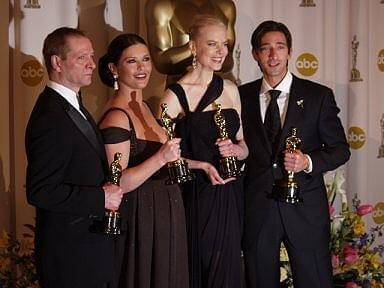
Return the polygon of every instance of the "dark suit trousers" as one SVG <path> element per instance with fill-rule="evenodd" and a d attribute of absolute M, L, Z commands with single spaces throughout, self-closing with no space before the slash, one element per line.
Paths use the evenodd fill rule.
<path fill-rule="evenodd" d="M 247 288 L 279 288 L 280 276 L 279 260 L 280 254 L 280 243 L 283 241 L 289 255 L 294 281 L 294 288 L 332 288 L 332 272 L 329 254 L 329 251 L 318 252 L 315 247 L 311 250 L 304 251 L 299 249 L 288 239 L 282 219 L 280 211 L 280 205 L 292 205 L 288 204 L 275 202 L 272 209 L 270 209 L 256 241 L 254 245 L 249 249 L 244 251 Z"/>

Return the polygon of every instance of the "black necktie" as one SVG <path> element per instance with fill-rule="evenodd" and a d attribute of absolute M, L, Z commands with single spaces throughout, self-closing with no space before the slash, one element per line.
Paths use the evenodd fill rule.
<path fill-rule="evenodd" d="M 281 125 L 280 114 L 277 99 L 282 91 L 276 90 L 269 90 L 268 93 L 270 94 L 271 98 L 270 102 L 266 111 L 265 119 L 264 121 L 264 125 L 266 129 L 268 137 L 272 145 L 273 150 L 281 130 Z"/>

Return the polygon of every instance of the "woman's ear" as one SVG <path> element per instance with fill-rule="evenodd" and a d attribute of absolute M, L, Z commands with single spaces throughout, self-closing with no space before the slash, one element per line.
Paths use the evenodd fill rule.
<path fill-rule="evenodd" d="M 196 46 L 194 41 L 192 40 L 190 40 L 189 43 L 189 48 L 191 51 L 192 55 L 196 55 Z"/>
<path fill-rule="evenodd" d="M 114 63 L 110 63 L 109 62 L 108 67 L 112 74 L 115 74 L 113 75 L 117 74 L 117 72 L 116 65 Z"/>

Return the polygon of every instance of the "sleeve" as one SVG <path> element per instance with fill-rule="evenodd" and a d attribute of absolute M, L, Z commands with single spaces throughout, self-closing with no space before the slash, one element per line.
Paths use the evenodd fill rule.
<path fill-rule="evenodd" d="M 318 127 L 317 127 L 322 148 L 318 150 L 308 153 L 312 161 L 312 174 L 322 173 L 333 170 L 348 161 L 350 156 L 349 145 L 346 139 L 345 132 L 338 114 L 340 110 L 337 106 L 332 90 L 326 87 L 325 95 L 321 104 L 318 123 Z"/>

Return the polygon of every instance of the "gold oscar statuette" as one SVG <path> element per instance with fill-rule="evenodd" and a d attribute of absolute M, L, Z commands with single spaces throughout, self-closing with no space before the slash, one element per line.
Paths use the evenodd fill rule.
<path fill-rule="evenodd" d="M 294 171 L 288 171 L 287 179 L 284 181 L 279 193 L 278 198 L 279 201 L 291 204 L 296 204 L 303 201 L 299 196 L 299 188 L 297 183 L 294 178 Z M 297 128 L 291 128 L 291 135 L 287 137 L 285 142 L 286 148 L 287 153 L 296 153 L 296 151 L 299 147 L 301 140 L 297 135 Z"/>
<path fill-rule="evenodd" d="M 103 223 L 103 231 L 105 234 L 120 235 L 121 233 L 121 219 L 120 212 L 114 210 L 110 210 L 106 209 L 104 215 L 102 225 Z M 120 163 L 122 154 L 118 152 L 114 156 L 114 161 L 110 164 L 109 175 L 109 182 L 116 185 L 120 185 L 120 180 L 122 173 L 122 168 Z"/>
<path fill-rule="evenodd" d="M 174 184 L 181 184 L 194 179 L 193 175 L 188 168 L 188 163 L 184 160 L 180 158 L 174 161 L 167 163 L 169 178 L 165 183 L 169 185 Z M 166 103 L 161 104 L 162 113 L 161 111 L 160 121 L 167 134 L 169 141 L 175 137 L 174 128 L 174 123 L 170 116 L 167 113 L 168 107 Z"/>
<path fill-rule="evenodd" d="M 381 134 L 381 146 L 379 148 L 378 156 L 376 157 L 380 158 L 384 158 L 384 114 L 383 112 L 381 119 L 380 118 Z"/>
<path fill-rule="evenodd" d="M 237 177 L 241 176 L 241 172 L 238 166 L 238 162 L 237 157 L 233 156 L 227 157 L 221 157 L 219 165 L 219 174 L 223 179 L 227 179 L 233 177 Z M 219 133 L 219 137 L 222 141 L 228 139 L 228 133 L 226 127 L 226 121 L 224 116 L 221 110 L 221 104 L 217 103 L 213 103 L 214 107 L 216 111 L 214 114 L 214 121 L 218 129 Z"/>

